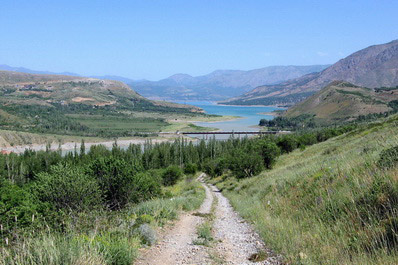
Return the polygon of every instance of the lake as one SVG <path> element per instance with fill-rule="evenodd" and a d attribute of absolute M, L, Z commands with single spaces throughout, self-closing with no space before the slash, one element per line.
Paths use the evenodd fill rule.
<path fill-rule="evenodd" d="M 259 114 L 262 113 L 269 113 L 275 110 L 283 110 L 283 108 L 276 107 L 270 106 L 240 106 L 218 105 L 214 102 L 200 101 L 180 101 L 176 103 L 188 104 L 196 106 L 201 108 L 208 114 L 212 114 L 232 116 L 239 116 L 242 118 L 234 120 L 219 122 L 200 122 L 194 123 L 199 126 L 210 127 L 219 129 L 223 131 L 257 131 L 260 129 L 255 127 L 259 124 L 260 119 L 272 119 L 274 116 Z"/>

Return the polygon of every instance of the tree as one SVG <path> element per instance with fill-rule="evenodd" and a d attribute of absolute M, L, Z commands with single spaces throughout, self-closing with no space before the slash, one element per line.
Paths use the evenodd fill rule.
<path fill-rule="evenodd" d="M 103 193 L 106 204 L 111 209 L 119 209 L 124 207 L 132 198 L 134 186 L 134 174 L 137 173 L 132 170 L 132 165 L 121 159 L 110 156 L 105 157 L 101 157 L 94 160 L 88 167 L 88 174 L 94 178 L 96 178 Z"/>
<path fill-rule="evenodd" d="M 187 174 L 192 174 L 192 175 L 196 173 L 198 170 L 198 168 L 196 164 L 194 163 L 189 163 L 185 165 L 184 169 L 184 173 Z"/>
<path fill-rule="evenodd" d="M 91 209 L 101 204 L 102 198 L 102 194 L 99 186 L 96 180 L 85 173 L 82 168 L 78 166 L 67 165 L 59 164 L 51 167 L 49 172 L 42 172 L 37 175 L 37 180 L 35 184 L 34 189 L 37 195 L 42 201 L 51 203 L 58 209 L 74 210 L 81 211 Z"/>
<path fill-rule="evenodd" d="M 281 149 L 283 152 L 287 153 L 291 152 L 295 149 L 297 148 L 297 141 L 293 137 L 289 135 L 284 135 L 286 136 L 280 136 L 282 137 L 278 138 L 277 144 Z"/>
<path fill-rule="evenodd" d="M 280 155 L 281 151 L 280 149 L 275 143 L 268 140 L 263 140 L 259 142 L 259 147 L 261 155 L 263 159 L 264 165 L 267 169 L 271 169 L 274 164 L 275 163 L 278 156 Z"/>
<path fill-rule="evenodd" d="M 237 178 L 246 178 L 251 177 L 259 173 L 263 170 L 263 162 L 262 158 L 258 153 L 252 152 L 248 152 L 242 149 L 236 149 L 231 157 L 230 161 L 230 168 Z"/>
<path fill-rule="evenodd" d="M 162 175 L 163 183 L 166 186 L 170 186 L 175 185 L 178 181 L 183 176 L 183 172 L 182 171 L 178 166 L 172 165 L 165 169 L 165 170 Z"/>

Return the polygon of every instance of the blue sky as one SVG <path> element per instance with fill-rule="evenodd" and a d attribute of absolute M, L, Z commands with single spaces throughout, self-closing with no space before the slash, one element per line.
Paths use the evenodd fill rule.
<path fill-rule="evenodd" d="M 238 69 L 247 70 L 272 65 L 304 65 L 333 63 L 353 52 L 371 45 L 388 42 L 398 38 L 398 0 L 336 0 L 332 1 L 316 0 L 168 0 L 117 1 L 61 0 L 2 0 L 0 7 L 0 64 L 25 67 L 37 70 L 68 71 L 86 75 L 102 75 L 106 74 L 119 75 L 135 79 L 157 80 L 175 73 L 187 73 L 195 76 L 208 73 L 217 69 Z"/>

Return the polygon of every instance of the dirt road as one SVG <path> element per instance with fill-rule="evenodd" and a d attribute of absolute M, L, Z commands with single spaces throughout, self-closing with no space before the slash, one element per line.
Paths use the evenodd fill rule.
<path fill-rule="evenodd" d="M 202 183 L 206 191 L 206 198 L 198 212 L 194 213 L 188 213 L 181 216 L 178 222 L 172 227 L 163 232 L 157 244 L 147 249 L 141 250 L 141 257 L 137 260 L 136 264 L 147 265 L 169 265 L 192 264 L 224 264 L 233 265 L 237 264 L 241 265 L 246 264 L 280 264 L 280 258 L 275 256 L 271 251 L 267 250 L 258 235 L 252 230 L 251 226 L 240 218 L 230 205 L 228 199 L 223 196 L 215 187 Z M 213 201 L 218 203 L 214 205 L 213 236 L 215 240 L 208 246 L 196 245 L 194 243 L 197 239 L 197 234 L 196 227 L 200 224 L 205 221 L 203 215 L 211 213 L 212 205 Z M 260 261 L 251 261 L 249 260 L 261 252 L 264 259 Z M 205 176 L 202 174 L 199 181 Z"/>

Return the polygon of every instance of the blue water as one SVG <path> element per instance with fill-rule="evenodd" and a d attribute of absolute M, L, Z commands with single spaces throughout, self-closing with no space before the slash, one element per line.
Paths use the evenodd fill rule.
<path fill-rule="evenodd" d="M 260 129 L 253 127 L 259 124 L 260 119 L 272 119 L 274 116 L 259 114 L 266 112 L 271 112 L 274 110 L 280 110 L 284 108 L 273 107 L 255 106 L 235 106 L 217 105 L 216 103 L 203 101 L 180 101 L 176 103 L 188 104 L 196 106 L 202 108 L 206 113 L 211 114 L 223 115 L 232 116 L 239 116 L 242 118 L 234 120 L 221 122 L 199 122 L 194 124 L 200 126 L 209 127 L 213 127 L 225 131 L 257 131 Z"/>

